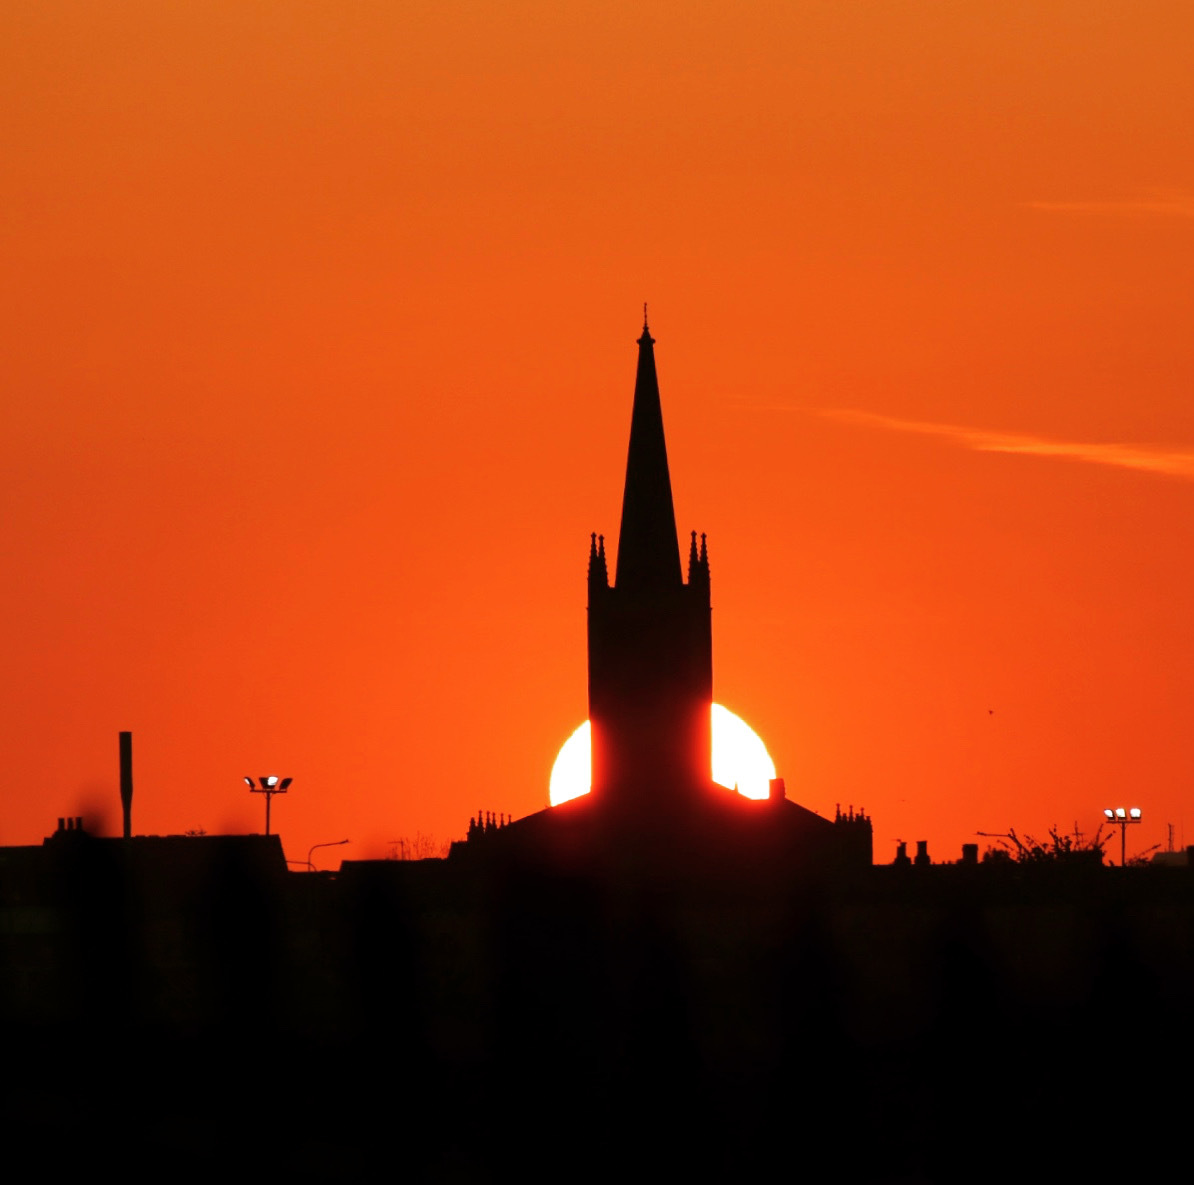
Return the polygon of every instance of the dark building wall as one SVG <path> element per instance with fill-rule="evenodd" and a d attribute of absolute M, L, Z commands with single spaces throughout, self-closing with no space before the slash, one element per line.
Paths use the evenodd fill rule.
<path fill-rule="evenodd" d="M 711 616 L 708 586 L 688 584 L 651 595 L 624 593 L 618 589 L 598 589 L 591 598 L 588 613 L 589 707 L 593 733 L 593 784 L 595 793 L 612 805 L 632 800 L 643 808 L 680 805 L 673 798 L 685 798 L 710 782 L 712 678 Z"/>
<path fill-rule="evenodd" d="M 285 873 L 240 852 L 259 872 L 218 870 L 234 848 L 181 840 L 126 869 L 117 917 L 136 942 L 112 942 L 112 927 L 91 917 L 115 900 L 103 870 L 47 851 L 0 851 L 0 911 L 52 907 L 62 923 L 33 946 L 0 930 L 0 1026 L 6 1058 L 0 1113 L 20 1116 L 17 1140 L 34 1133 L 59 1158 L 74 1145 L 85 1168 L 119 1131 L 126 1168 L 162 1167 L 180 1158 L 178 1131 L 196 1133 L 185 1160 L 223 1172 L 250 1148 L 302 1176 L 324 1148 L 335 1180 L 392 1173 L 396 1146 L 409 1179 L 535 1179 L 576 1160 L 579 1178 L 609 1179 L 650 1157 L 692 1179 L 755 1177 L 822 1147 L 835 1180 L 970 1181 L 1021 1175 L 1028 1148 L 1035 1173 L 1105 1180 L 1109 1145 L 1097 1131 L 1087 1143 L 1070 1139 L 1109 1113 L 1129 1131 L 1180 1131 L 1188 1101 L 1167 1070 L 1189 1062 L 1188 1005 L 1194 986 L 1194 877 L 1186 870 L 992 868 L 988 865 L 880 868 L 814 881 L 775 872 L 689 881 L 538 875 L 522 867 L 458 867 L 449 861 L 346 864 L 340 876 Z M 188 915 L 216 895 L 210 938 L 182 951 L 146 935 Z M 71 994 L 18 1004 L 23 972 L 41 975 L 45 959 L 79 981 L 85 1007 Z M 193 872 L 180 877 L 176 855 L 194 852 Z M 119 841 L 99 841 L 98 854 L 120 857 Z M 119 1072 L 119 1092 L 98 1070 Z"/>

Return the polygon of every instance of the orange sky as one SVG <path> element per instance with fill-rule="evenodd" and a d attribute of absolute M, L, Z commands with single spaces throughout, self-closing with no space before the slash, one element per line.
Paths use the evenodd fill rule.
<path fill-rule="evenodd" d="M 296 780 L 273 814 L 290 856 L 347 835 L 352 856 L 382 855 L 396 836 L 458 837 L 478 807 L 521 815 L 544 806 L 553 753 L 585 715 L 585 568 L 590 530 L 616 536 L 641 302 L 650 299 L 679 523 L 711 537 L 716 695 L 764 735 L 792 797 L 823 814 L 851 802 L 874 814 L 877 859 L 890 860 L 898 836 L 952 859 L 977 830 L 1095 829 L 1103 805 L 1141 804 L 1135 847 L 1194 840 L 1189 709 L 1194 700 L 1194 283 L 1194 6 L 1178 2 L 599 3 L 234 0 L 107 5 L 11 0 L 0 8 L 0 338 L 4 679 L 0 692 L 0 843 L 38 842 L 62 813 L 117 813 L 117 731 L 135 731 L 137 831 L 259 829 L 263 811 L 240 777 L 277 771 Z"/>

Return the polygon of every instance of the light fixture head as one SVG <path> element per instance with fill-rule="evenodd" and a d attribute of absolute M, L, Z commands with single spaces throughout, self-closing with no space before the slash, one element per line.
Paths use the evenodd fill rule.
<path fill-rule="evenodd" d="M 254 782 L 252 778 L 247 776 L 242 778 L 252 791 L 255 787 Z"/>
<path fill-rule="evenodd" d="M 1121 808 L 1116 808 L 1115 813 L 1117 819 L 1124 819 L 1128 816 L 1125 808 L 1119 807 Z"/>
<path fill-rule="evenodd" d="M 1109 808 L 1105 808 L 1103 813 L 1108 820 L 1114 819 L 1114 811 Z"/>
<path fill-rule="evenodd" d="M 279 780 L 278 776 L 272 776 L 272 775 L 262 779 L 262 784 L 271 788 L 277 785 Z"/>
<path fill-rule="evenodd" d="M 280 790 L 285 791 L 294 779 L 290 777 L 286 777 L 281 780 L 279 788 Z"/>
<path fill-rule="evenodd" d="M 1135 807 L 1130 809 L 1130 817 L 1134 820 L 1140 820 L 1142 813 L 1141 808 Z"/>

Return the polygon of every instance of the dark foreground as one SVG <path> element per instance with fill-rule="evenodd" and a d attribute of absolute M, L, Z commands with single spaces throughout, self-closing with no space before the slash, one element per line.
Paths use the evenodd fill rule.
<path fill-rule="evenodd" d="M 48 1168 L 186 1179 L 253 1172 L 276 1178 L 453 1180 L 667 1178 L 956 1181 L 1172 1171 L 1184 1163 L 1194 988 L 1194 877 L 1185 869 L 951 866 L 871 869 L 839 879 L 625 875 L 612 881 L 425 862 L 348 865 L 340 876 L 284 874 L 252 847 L 228 848 L 165 874 L 107 847 L 81 845 L 36 875 L 1 864 L 2 1134 L 10 1165 L 29 1159 Z"/>

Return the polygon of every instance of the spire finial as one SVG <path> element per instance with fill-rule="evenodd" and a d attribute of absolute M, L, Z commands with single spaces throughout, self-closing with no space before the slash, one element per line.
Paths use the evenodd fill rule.
<path fill-rule="evenodd" d="M 638 345 L 654 345 L 654 340 L 650 334 L 648 316 L 648 306 L 646 301 L 643 305 L 643 313 L 644 319 L 642 333 L 638 341 Z"/>
<path fill-rule="evenodd" d="M 608 570 L 604 547 L 604 536 L 593 533 L 591 537 L 591 543 L 589 559 L 588 576 L 590 591 L 596 588 L 608 589 Z"/>

